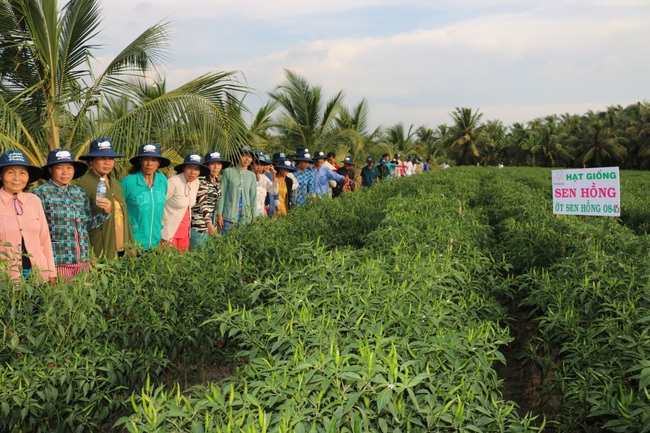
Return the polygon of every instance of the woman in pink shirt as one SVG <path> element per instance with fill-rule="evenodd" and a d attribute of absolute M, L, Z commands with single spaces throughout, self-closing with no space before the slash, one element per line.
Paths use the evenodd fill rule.
<path fill-rule="evenodd" d="M 4 271 L 10 275 L 12 280 L 17 282 L 21 276 L 28 278 L 37 277 L 47 282 L 56 280 L 56 271 L 51 241 L 46 218 L 40 199 L 35 195 L 24 191 L 28 184 L 40 178 L 42 172 L 41 168 L 31 165 L 23 152 L 16 150 L 4 151 L 0 159 L 0 265 Z"/>

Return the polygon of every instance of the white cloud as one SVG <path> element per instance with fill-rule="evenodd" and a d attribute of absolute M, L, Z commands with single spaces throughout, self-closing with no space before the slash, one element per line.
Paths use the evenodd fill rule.
<path fill-rule="evenodd" d="M 481 108 L 487 118 L 499 118 L 506 123 L 526 120 L 552 113 L 581 112 L 613 104 L 624 104 L 647 98 L 650 88 L 646 77 L 650 71 L 650 60 L 644 54 L 650 41 L 646 26 L 650 19 L 650 5 L 647 1 L 579 0 L 568 1 L 512 0 L 471 1 L 467 0 L 411 0 L 408 4 L 421 6 L 423 15 L 432 10 L 431 25 L 405 25 L 405 29 L 384 35 L 348 36 L 332 33 L 331 38 L 312 39 L 309 33 L 297 33 L 277 50 L 256 50 L 278 36 L 270 33 L 255 33 L 260 23 L 281 20 L 287 27 L 309 28 L 311 21 L 326 13 L 347 12 L 353 22 L 367 24 L 364 8 L 407 4 L 399 0 L 265 1 L 161 0 L 133 3 L 122 0 L 107 0 L 104 5 L 114 29 L 106 40 L 111 44 L 126 43 L 147 26 L 168 16 L 183 26 L 173 31 L 186 45 L 174 46 L 173 58 L 191 59 L 195 64 L 170 64 L 166 74 L 170 89 L 209 71 L 239 70 L 258 93 L 247 98 L 253 109 L 266 101 L 266 94 L 284 80 L 283 69 L 287 68 L 304 76 L 310 83 L 322 86 L 329 96 L 343 89 L 350 107 L 366 97 L 371 111 L 371 122 L 388 126 L 398 122 L 433 125 L 449 122 L 449 114 L 457 105 Z M 195 18 L 214 19 L 215 32 L 224 25 L 243 27 L 251 41 L 229 40 L 192 25 Z M 225 43 L 245 46 L 238 60 L 211 55 Z"/>

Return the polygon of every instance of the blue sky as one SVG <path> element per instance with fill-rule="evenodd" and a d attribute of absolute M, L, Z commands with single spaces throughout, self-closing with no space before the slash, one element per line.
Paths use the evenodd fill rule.
<path fill-rule="evenodd" d="M 484 120 L 499 119 L 505 123 L 524 122 L 549 114 L 577 113 L 600 110 L 607 106 L 650 100 L 650 0 L 216 0 L 103 0 L 104 20 L 99 40 L 104 45 L 97 59 L 110 58 L 149 26 L 164 20 L 172 22 L 169 56 L 163 72 L 171 89 L 206 72 L 233 71 L 255 91 L 245 101 L 253 111 L 268 100 L 267 94 L 283 81 L 285 67 L 303 76 L 309 83 L 321 86 L 328 98 L 343 90 L 345 104 L 351 108 L 365 98 L 370 108 L 370 128 L 391 126 L 401 121 L 406 125 L 434 127 L 451 121 L 449 114 L 457 107 L 470 107 L 482 111 Z"/>

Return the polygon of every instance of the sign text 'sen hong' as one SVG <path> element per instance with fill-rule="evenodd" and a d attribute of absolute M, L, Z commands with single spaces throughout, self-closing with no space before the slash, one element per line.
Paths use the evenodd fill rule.
<path fill-rule="evenodd" d="M 591 215 L 596 216 L 620 216 L 620 190 L 619 167 L 607 167 L 603 168 L 552 170 L 553 196 L 553 210 L 554 214 Z"/>

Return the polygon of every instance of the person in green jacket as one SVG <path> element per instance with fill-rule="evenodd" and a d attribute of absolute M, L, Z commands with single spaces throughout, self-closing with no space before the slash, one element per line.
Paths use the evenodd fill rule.
<path fill-rule="evenodd" d="M 232 227 L 237 224 L 246 224 L 251 222 L 255 214 L 256 207 L 257 185 L 256 175 L 248 169 L 255 156 L 254 151 L 250 146 L 245 145 L 240 148 L 236 154 L 237 165 L 226 168 L 222 173 L 221 187 L 222 195 L 217 204 L 217 226 L 225 233 Z"/>
<path fill-rule="evenodd" d="M 106 138 L 100 138 L 90 143 L 89 153 L 79 157 L 79 159 L 86 161 L 90 168 L 86 173 L 75 182 L 84 189 L 90 201 L 93 215 L 103 211 L 96 205 L 97 186 L 101 176 L 105 179 L 107 186 L 106 198 L 112 200 L 113 210 L 107 221 L 99 227 L 89 231 L 90 243 L 95 256 L 110 259 L 123 255 L 129 245 L 134 245 L 134 240 L 122 189 L 120 183 L 110 175 L 113 169 L 116 158 L 123 157 L 113 150 L 112 143 Z"/>
<path fill-rule="evenodd" d="M 132 166 L 127 176 L 120 181 L 135 242 L 141 245 L 144 251 L 161 244 L 162 234 L 162 221 L 167 192 L 167 178 L 156 170 L 170 166 L 170 160 L 162 156 L 161 148 L 155 143 L 146 143 L 140 146 L 138 155 L 130 159 Z"/>

